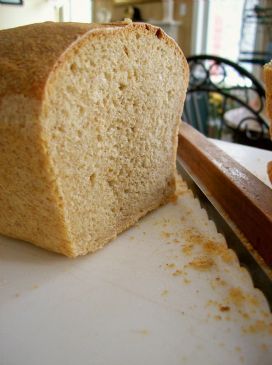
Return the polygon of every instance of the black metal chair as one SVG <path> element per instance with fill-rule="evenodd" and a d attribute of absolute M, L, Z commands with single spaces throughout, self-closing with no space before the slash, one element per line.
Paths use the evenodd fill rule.
<path fill-rule="evenodd" d="M 246 70 L 237 64 L 229 60 L 220 57 L 208 55 L 200 55 L 187 58 L 190 69 L 190 76 L 189 85 L 182 118 L 186 122 L 193 126 L 208 137 L 229 140 L 234 142 L 272 150 L 272 143 L 269 138 L 269 125 L 263 114 L 265 106 L 265 91 L 261 83 L 251 74 Z"/>

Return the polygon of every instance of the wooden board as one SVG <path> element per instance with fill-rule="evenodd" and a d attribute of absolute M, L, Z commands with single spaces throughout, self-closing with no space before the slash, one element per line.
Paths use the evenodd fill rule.
<path fill-rule="evenodd" d="M 222 208 L 230 218 L 238 227 L 255 249 L 262 257 L 269 266 L 272 266 L 272 190 L 238 163 L 213 144 L 204 136 L 187 124 L 183 123 L 181 127 L 179 138 L 178 155 L 187 170 L 206 193 L 218 202 Z"/>

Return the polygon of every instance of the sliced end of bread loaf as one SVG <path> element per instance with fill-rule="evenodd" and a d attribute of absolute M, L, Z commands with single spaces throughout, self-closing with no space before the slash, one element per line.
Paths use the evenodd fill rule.
<path fill-rule="evenodd" d="M 266 89 L 266 111 L 270 121 L 270 137 L 272 140 L 272 61 L 271 61 L 264 66 L 264 78 Z M 267 171 L 269 178 L 272 184 L 272 162 L 270 162 L 267 167 Z"/>
<path fill-rule="evenodd" d="M 271 61 L 264 66 L 264 78 L 266 89 L 266 111 L 268 116 L 270 120 L 270 136 L 272 140 L 272 137 L 272 92 L 272 61 Z"/>
<path fill-rule="evenodd" d="M 39 142 L 35 139 L 34 143 L 46 162 L 46 172 L 47 186 L 50 191 L 50 199 L 55 207 L 55 226 L 45 226 L 51 239 L 46 239 L 41 231 L 41 238 L 32 239 L 30 234 L 21 237 L 48 249 L 73 257 L 96 251 L 151 210 L 168 201 L 175 192 L 175 164 L 178 128 L 188 81 L 188 68 L 184 57 L 175 42 L 160 29 L 146 24 L 120 24 L 91 29 L 69 46 L 52 68 L 44 88 L 40 112 L 35 123 L 39 131 Z M 37 219 L 42 227 L 47 218 L 37 212 Z"/>

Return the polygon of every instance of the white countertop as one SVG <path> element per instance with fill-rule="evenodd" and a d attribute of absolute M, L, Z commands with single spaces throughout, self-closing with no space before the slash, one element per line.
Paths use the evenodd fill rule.
<path fill-rule="evenodd" d="M 189 191 L 185 191 L 176 203 L 171 203 L 146 216 L 139 224 L 123 233 L 113 242 L 97 253 L 73 260 L 43 250 L 29 244 L 0 236 L 0 365 L 86 365 L 143 365 L 147 364 L 168 365 L 272 365 L 272 318 L 263 295 L 254 288 L 246 270 L 241 269 L 234 255 L 226 251 L 224 238 L 216 232 L 215 227 Z M 215 143 L 267 182 L 265 175 L 265 163 L 271 157 L 271 153 L 220 142 Z M 207 249 L 215 244 L 218 250 L 210 252 L 207 259 Z"/>
<path fill-rule="evenodd" d="M 253 174 L 271 188 L 272 186 L 269 180 L 266 169 L 268 161 L 272 161 L 272 151 L 265 150 L 233 143 L 223 141 L 219 140 L 211 139 L 209 140 L 214 143 L 225 152 L 229 155 L 235 160 L 250 171 Z"/>

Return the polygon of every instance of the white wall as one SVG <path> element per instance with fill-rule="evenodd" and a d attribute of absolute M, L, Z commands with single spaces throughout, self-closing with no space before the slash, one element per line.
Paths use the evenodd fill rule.
<path fill-rule="evenodd" d="M 208 17 L 207 40 L 207 44 L 206 53 L 213 54 L 230 59 L 230 60 L 237 61 L 239 56 L 239 47 L 241 30 L 243 9 L 244 5 L 244 0 L 209 0 L 209 13 Z"/>
<path fill-rule="evenodd" d="M 25 0 L 23 6 L 8 5 L 0 4 L 0 29 L 10 28 L 31 23 L 47 21 L 47 20 L 56 21 L 54 5 L 50 1 L 44 0 Z"/>
<path fill-rule="evenodd" d="M 91 0 L 25 0 L 23 6 L 16 6 L 0 4 L 0 29 L 4 29 L 32 23 L 48 21 L 57 21 L 61 20 L 65 21 L 86 22 L 91 22 L 92 16 Z M 57 10 L 63 6 L 62 11 Z M 59 19 L 61 15 L 62 19 Z"/>
<path fill-rule="evenodd" d="M 88 23 L 92 21 L 92 4 L 91 6 L 92 1 L 90 0 L 70 0 L 70 4 L 71 8 L 70 13 L 70 21 L 77 22 L 83 22 Z"/>

